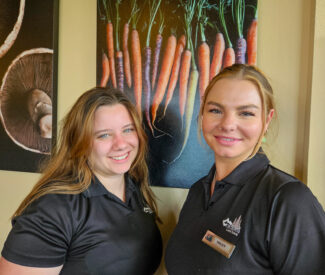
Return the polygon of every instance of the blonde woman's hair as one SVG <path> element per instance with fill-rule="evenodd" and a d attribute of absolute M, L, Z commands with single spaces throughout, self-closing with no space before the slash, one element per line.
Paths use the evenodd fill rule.
<path fill-rule="evenodd" d="M 147 152 L 147 137 L 142 127 L 142 120 L 135 107 L 123 93 L 118 90 L 96 87 L 82 94 L 62 121 L 57 143 L 54 147 L 51 157 L 47 163 L 45 163 L 42 175 L 32 190 L 22 202 L 12 217 L 21 215 L 28 205 L 42 196 L 48 194 L 78 194 L 86 190 L 89 186 L 94 176 L 87 162 L 89 156 L 92 148 L 93 124 L 96 110 L 101 106 L 121 104 L 127 109 L 134 123 L 139 140 L 139 147 L 137 155 L 128 172 L 129 176 L 137 183 L 144 198 L 152 210 L 158 215 L 154 195 L 149 186 L 148 177 L 148 170 L 146 162 Z"/>
<path fill-rule="evenodd" d="M 209 84 L 205 91 L 201 104 L 198 119 L 198 133 L 199 137 L 202 130 L 202 118 L 206 101 L 209 94 L 216 82 L 222 79 L 229 79 L 246 80 L 250 82 L 255 85 L 258 91 L 262 104 L 262 132 L 261 132 L 257 143 L 252 153 L 249 158 L 252 158 L 258 151 L 261 146 L 264 135 L 265 128 L 268 115 L 273 108 L 274 112 L 274 118 L 276 115 L 275 105 L 274 101 L 273 90 L 267 78 L 263 72 L 255 66 L 248 65 L 244 64 L 236 64 L 229 67 L 224 68 L 221 72 L 212 79 Z"/>

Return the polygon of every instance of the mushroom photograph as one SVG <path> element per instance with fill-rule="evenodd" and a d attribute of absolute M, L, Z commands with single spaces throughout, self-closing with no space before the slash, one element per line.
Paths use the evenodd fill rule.
<path fill-rule="evenodd" d="M 24 52 L 15 59 L 9 67 L 3 79 L 0 94 L 0 117 L 4 128 L 10 138 L 18 145 L 25 149 L 38 153 L 49 154 L 51 150 L 52 124 L 52 56 L 53 51 L 49 49 L 40 48 L 29 50 Z"/>
<path fill-rule="evenodd" d="M 7 170 L 27 172 L 38 172 L 41 161 L 50 156 L 55 135 L 56 122 L 57 52 L 58 0 L 45 1 L 41 0 L 28 1 L 24 0 L 0 0 L 0 7 L 0 127 L 0 170 Z"/>

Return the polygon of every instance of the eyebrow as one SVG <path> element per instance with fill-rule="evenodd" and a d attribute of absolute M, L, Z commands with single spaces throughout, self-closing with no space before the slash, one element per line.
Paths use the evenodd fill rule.
<path fill-rule="evenodd" d="M 96 135 L 103 132 L 109 132 L 113 130 L 109 129 L 102 129 L 97 131 L 96 132 L 95 130 L 94 135 Z M 121 128 L 124 129 L 130 127 L 130 126 L 135 127 L 134 123 L 130 123 L 130 124 L 125 125 Z"/>
<path fill-rule="evenodd" d="M 254 104 L 248 104 L 246 105 L 242 105 L 236 108 L 236 109 L 241 110 L 253 108 L 255 109 L 259 109 L 259 106 L 258 106 Z M 215 106 L 220 108 L 224 108 L 224 106 L 223 105 L 213 101 L 210 101 L 205 104 Z"/>

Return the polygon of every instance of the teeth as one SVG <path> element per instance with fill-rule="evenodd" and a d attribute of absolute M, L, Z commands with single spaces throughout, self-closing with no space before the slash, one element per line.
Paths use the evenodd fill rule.
<path fill-rule="evenodd" d="M 228 141 L 233 141 L 235 139 L 229 138 L 222 138 L 223 140 Z"/>
<path fill-rule="evenodd" d="M 115 157 L 111 157 L 112 159 L 117 160 L 122 160 L 126 158 L 127 158 L 128 154 L 124 154 L 126 155 Z"/>

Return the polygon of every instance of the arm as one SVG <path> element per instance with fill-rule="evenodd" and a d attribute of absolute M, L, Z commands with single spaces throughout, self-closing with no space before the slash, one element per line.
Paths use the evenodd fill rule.
<path fill-rule="evenodd" d="M 325 263 L 323 259 L 325 248 L 325 214 L 322 208 L 307 186 L 300 182 L 291 182 L 286 184 L 278 191 L 273 200 L 268 226 L 268 246 L 270 263 L 275 274 L 325 274 Z"/>
<path fill-rule="evenodd" d="M 51 275 L 55 275 L 59 274 L 62 268 L 62 265 L 57 267 L 47 268 L 40 268 L 24 266 L 13 263 L 6 260 L 5 258 L 1 257 L 0 260 L 0 274 L 13 275 L 40 275 L 44 274 Z"/>

